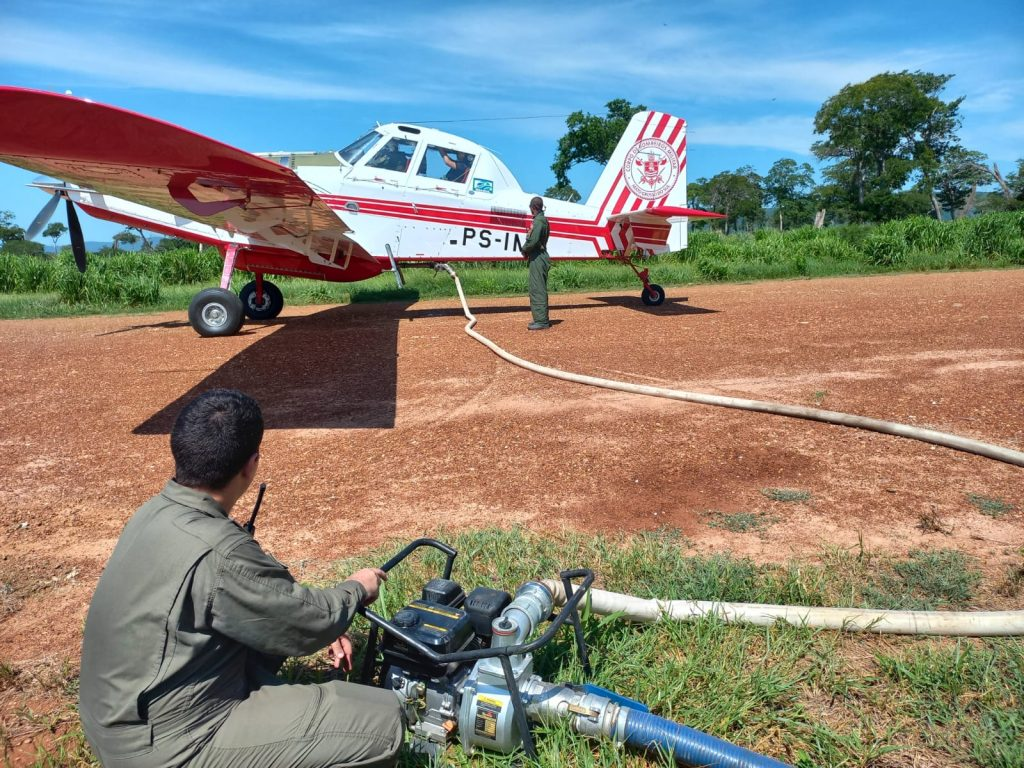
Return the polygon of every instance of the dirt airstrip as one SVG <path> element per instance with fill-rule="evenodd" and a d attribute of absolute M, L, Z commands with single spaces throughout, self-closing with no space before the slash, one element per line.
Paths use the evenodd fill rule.
<path fill-rule="evenodd" d="M 972 554 L 988 569 L 1020 561 L 1024 534 L 1024 469 L 902 438 L 779 417 L 617 393 L 546 378 L 511 366 L 462 333 L 462 311 L 455 300 L 406 304 L 290 308 L 274 323 L 247 325 L 236 338 L 199 339 L 182 313 L 0 322 L 0 661 L 15 667 L 77 657 L 84 612 L 101 569 L 130 513 L 171 476 L 168 430 L 181 403 L 211 386 L 239 387 L 260 399 L 268 425 L 260 469 L 269 486 L 257 534 L 266 549 L 307 573 L 391 537 L 411 538 L 444 527 L 524 526 L 613 532 L 669 526 L 680 530 L 693 553 L 728 549 L 764 562 L 816 555 L 824 545 L 865 546 L 890 552 L 942 546 Z M 524 299 L 472 300 L 479 331 L 518 356 L 573 372 L 708 393 L 812 406 L 927 427 L 1024 451 L 1024 270 L 777 282 L 670 289 L 663 307 L 645 308 L 635 292 L 552 296 L 553 329 L 531 334 Z M 776 522 L 758 535 L 708 526 L 713 513 L 763 512 Z M 994 518 L 969 501 L 971 494 L 1012 504 L 1016 509 Z M 772 501 L 762 491 L 772 488 L 804 490 L 811 498 L 796 504 Z"/>

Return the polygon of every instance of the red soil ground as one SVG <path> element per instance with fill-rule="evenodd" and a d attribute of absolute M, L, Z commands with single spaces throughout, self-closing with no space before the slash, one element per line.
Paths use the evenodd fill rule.
<path fill-rule="evenodd" d="M 693 552 L 729 550 L 763 562 L 813 556 L 829 545 L 898 552 L 931 547 L 953 548 L 978 558 L 984 568 L 998 569 L 1020 560 L 1024 534 L 1024 469 L 906 439 L 773 416 L 617 393 L 546 378 L 512 366 L 466 336 L 457 301 L 291 309 L 273 323 L 248 325 L 232 339 L 199 339 L 179 314 L 0 322 L 0 662 L 20 671 L 77 662 L 82 623 L 95 582 L 127 518 L 171 476 L 168 431 L 180 404 L 208 387 L 238 387 L 259 398 L 268 424 L 260 469 L 269 486 L 257 533 L 263 545 L 303 576 L 391 537 L 410 538 L 448 528 L 522 525 L 537 530 L 566 527 L 593 533 L 677 527 Z M 523 299 L 474 299 L 479 331 L 518 356 L 568 371 L 687 390 L 818 407 L 927 427 L 1024 451 L 1024 315 L 1024 270 L 792 281 L 671 289 L 663 307 L 644 308 L 634 293 L 552 296 L 553 329 L 530 334 Z M 760 536 L 709 527 L 712 513 L 757 512 L 776 519 Z M 971 493 L 1015 505 L 1014 511 L 992 518 L 968 501 Z M 765 497 L 766 488 L 800 489 L 812 494 L 806 503 L 783 503 Z M 0 713 L 26 703 L 9 692 L 0 694 Z M 246 516 L 256 492 L 251 489 L 238 516 Z"/>

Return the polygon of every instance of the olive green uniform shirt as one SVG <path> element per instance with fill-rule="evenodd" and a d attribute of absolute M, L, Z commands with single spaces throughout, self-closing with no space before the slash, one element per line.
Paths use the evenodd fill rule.
<path fill-rule="evenodd" d="M 85 733 L 104 764 L 146 766 L 186 764 L 208 743 L 235 708 L 289 655 L 307 655 L 328 646 L 346 630 L 367 592 L 354 580 L 324 590 L 302 586 L 209 496 L 172 481 L 136 512 L 126 526 L 96 588 L 85 625 L 80 681 L 80 714 Z"/>

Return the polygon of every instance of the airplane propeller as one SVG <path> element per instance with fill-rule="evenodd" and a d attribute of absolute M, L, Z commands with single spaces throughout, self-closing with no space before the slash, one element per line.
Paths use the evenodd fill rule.
<path fill-rule="evenodd" d="M 85 272 L 87 265 L 86 248 L 82 228 L 73 202 L 62 190 L 57 189 L 34 219 L 26 231 L 25 238 L 31 240 L 37 237 L 52 217 L 61 198 L 65 197 L 66 207 L 66 213 L 73 254 L 76 266 L 81 273 Z"/>
<path fill-rule="evenodd" d="M 60 200 L 61 196 L 61 192 L 55 192 L 33 220 L 26 231 L 25 236 L 25 240 L 34 240 L 42 231 L 52 217 Z"/>
<path fill-rule="evenodd" d="M 66 210 L 73 255 L 79 272 L 84 274 L 87 267 L 86 247 L 82 230 L 74 204 L 68 197 L 66 200 Z"/>

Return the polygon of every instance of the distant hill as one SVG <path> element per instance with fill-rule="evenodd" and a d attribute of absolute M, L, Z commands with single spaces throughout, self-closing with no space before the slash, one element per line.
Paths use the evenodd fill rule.
<path fill-rule="evenodd" d="M 86 241 L 85 245 L 88 252 L 97 252 L 111 247 L 112 243 L 109 241 Z M 67 248 L 70 248 L 70 244 L 66 242 L 60 243 L 55 250 L 51 242 L 44 243 L 45 253 L 54 253 Z M 131 251 L 136 251 L 141 250 L 143 244 L 141 240 L 131 245 L 122 244 L 118 250 Z M 146 235 L 154 247 L 164 238 L 158 236 Z"/>

